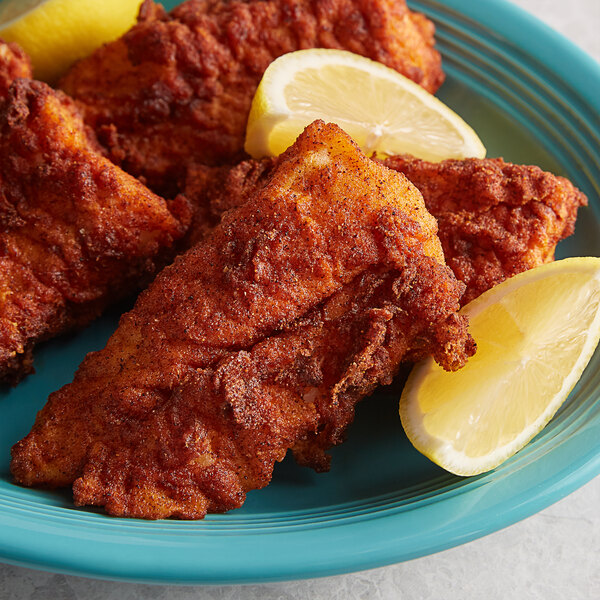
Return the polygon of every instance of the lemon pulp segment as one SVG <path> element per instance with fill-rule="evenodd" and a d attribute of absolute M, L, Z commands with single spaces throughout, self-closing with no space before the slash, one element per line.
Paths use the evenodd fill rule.
<path fill-rule="evenodd" d="M 246 149 L 255 158 L 278 155 L 290 145 L 307 125 L 317 119 L 336 123 L 350 135 L 368 155 L 374 153 L 379 155 L 410 154 L 427 160 L 438 161 L 446 158 L 485 157 L 485 148 L 473 130 L 454 112 L 415 83 L 386 66 L 361 56 L 338 50 L 312 49 L 289 53 L 275 60 L 266 71 L 254 97 L 247 128 Z"/>
<path fill-rule="evenodd" d="M 490 290 L 463 308 L 470 321 L 470 330 L 478 346 L 477 352 L 464 368 L 454 373 L 446 373 L 429 358 L 416 366 L 410 376 L 401 398 L 400 412 L 403 425 L 411 442 L 423 453 L 444 468 L 461 475 L 474 474 L 494 468 L 521 448 L 546 425 L 564 401 L 578 380 L 592 355 L 600 337 L 600 258 L 574 258 L 556 262 L 521 274 Z"/>

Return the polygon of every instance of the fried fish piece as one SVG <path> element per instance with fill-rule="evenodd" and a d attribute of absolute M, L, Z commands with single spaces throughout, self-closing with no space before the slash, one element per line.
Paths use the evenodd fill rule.
<path fill-rule="evenodd" d="M 5 97 L 12 82 L 18 78 L 32 78 L 32 69 L 30 60 L 26 53 L 15 43 L 7 43 L 0 39 L 0 98 Z"/>
<path fill-rule="evenodd" d="M 0 101 L 0 380 L 15 383 L 32 370 L 32 350 L 35 344 L 91 320 L 109 303 L 135 290 L 154 273 L 167 257 L 174 242 L 183 236 L 190 219 L 189 207 L 183 197 L 169 205 L 99 154 L 90 142 L 83 122 L 69 99 L 40 82 L 19 79 L 12 84 L 7 97 Z"/>
<path fill-rule="evenodd" d="M 509 164 L 500 159 L 480 159 L 446 160 L 439 163 L 431 163 L 410 157 L 391 157 L 383 161 L 385 165 L 406 175 L 422 193 L 428 209 L 438 220 L 440 238 L 446 260 L 458 279 L 468 286 L 460 303 L 465 304 L 497 284 L 514 275 L 553 260 L 557 243 L 573 234 L 579 207 L 587 206 L 587 197 L 567 179 L 544 171 L 536 166 Z"/>
<path fill-rule="evenodd" d="M 264 71 L 275 58 L 287 52 L 314 47 L 343 49 L 367 56 L 397 70 L 433 93 L 443 82 L 440 54 L 434 48 L 434 25 L 422 15 L 411 12 L 402 0 L 188 0 L 167 14 L 161 6 L 147 0 L 142 6 L 137 25 L 115 42 L 106 45 L 75 65 L 60 82 L 61 88 L 76 99 L 88 123 L 108 150 L 111 160 L 136 176 L 143 176 L 151 187 L 161 193 L 172 193 L 172 183 L 184 174 L 184 167 L 191 158 L 206 164 L 234 163 L 242 158 L 246 124 L 252 99 Z"/>
<path fill-rule="evenodd" d="M 493 286 L 516 274 L 553 260 L 557 243 L 573 233 L 579 207 L 587 205 L 587 197 L 565 178 L 542 171 L 539 167 L 511 164 L 499 159 L 482 159 L 446 160 L 439 163 L 432 163 L 406 156 L 394 156 L 381 161 L 388 167 L 404 174 L 421 192 L 428 210 L 438 220 L 439 234 L 447 264 L 467 287 L 460 303 L 465 304 Z M 265 159 L 261 161 L 246 160 L 234 167 L 208 167 L 204 165 L 191 165 L 184 191 L 196 207 L 195 220 L 190 232 L 190 244 L 196 243 L 218 222 L 225 211 L 245 201 L 256 189 L 266 183 L 278 159 Z"/>
<path fill-rule="evenodd" d="M 271 478 L 274 464 L 293 448 L 302 462 L 323 470 L 327 465 L 324 449 L 341 441 L 345 426 L 352 420 L 355 403 L 381 383 L 389 382 L 401 362 L 432 354 L 447 369 L 459 369 L 475 349 L 464 318 L 455 313 L 463 287 L 444 263 L 434 220 L 425 208 L 421 196 L 406 178 L 365 157 L 351 139 L 336 126 L 315 121 L 280 159 L 267 184 L 240 206 L 228 212 L 207 238 L 163 270 L 121 322 L 103 350 L 87 355 L 72 383 L 51 395 L 29 435 L 14 446 L 11 470 L 18 484 L 51 487 L 73 485 L 75 504 L 103 506 L 112 515 L 148 518 L 201 518 L 208 512 L 220 512 L 241 506 L 248 491 L 266 486 Z"/>

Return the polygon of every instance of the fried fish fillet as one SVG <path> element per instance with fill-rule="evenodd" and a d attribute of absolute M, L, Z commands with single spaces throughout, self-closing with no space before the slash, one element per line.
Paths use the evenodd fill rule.
<path fill-rule="evenodd" d="M 450 160 L 432 163 L 409 157 L 394 156 L 382 161 L 386 166 L 404 174 L 422 193 L 427 209 L 438 220 L 439 234 L 447 264 L 467 287 L 460 303 L 465 304 L 496 284 L 518 273 L 553 260 L 557 243 L 573 233 L 579 207 L 587 204 L 587 198 L 565 178 L 542 171 L 539 167 L 510 164 L 500 159 L 478 159 Z M 216 225 L 225 211 L 243 202 L 268 180 L 278 159 L 265 159 L 261 161 L 246 160 L 234 167 L 211 167 L 196 165 L 189 168 L 185 192 L 197 208 L 189 244 L 195 243 Z"/>
<path fill-rule="evenodd" d="M 89 140 L 83 123 L 69 99 L 39 82 L 19 78 L 13 83 L 6 98 L 0 101 L 0 380 L 15 383 L 32 369 L 32 349 L 35 344 L 73 327 L 83 325 L 93 318 L 110 302 L 134 290 L 160 266 L 176 239 L 181 238 L 189 224 L 189 208 L 183 199 L 169 205 L 100 155 Z"/>
<path fill-rule="evenodd" d="M 501 159 L 483 159 L 447 160 L 440 163 L 432 163 L 408 157 L 391 157 L 383 162 L 388 167 L 403 173 L 422 193 L 428 209 L 438 220 L 440 238 L 446 260 L 458 279 L 466 284 L 466 291 L 460 303 L 464 304 L 511 276 L 553 260 L 557 243 L 574 233 L 578 209 L 587 204 L 587 197 L 567 179 L 544 171 L 536 166 L 517 165 L 505 162 Z"/>
<path fill-rule="evenodd" d="M 410 12 L 403 0 L 188 0 L 167 14 L 161 6 L 146 0 L 141 9 L 137 25 L 115 42 L 106 45 L 75 65 L 59 85 L 77 101 L 88 123 L 108 150 L 111 160 L 136 176 L 143 176 L 151 187 L 162 193 L 172 193 L 172 183 L 184 173 L 184 167 L 191 158 L 206 164 L 236 163 L 243 155 L 244 134 L 252 98 L 264 71 L 275 58 L 287 52 L 314 47 L 343 49 L 367 56 L 397 70 L 433 93 L 444 79 L 439 53 L 434 48 L 434 25 L 422 15 Z"/>
<path fill-rule="evenodd" d="M 0 98 L 5 97 L 12 82 L 18 78 L 32 78 L 32 69 L 30 59 L 22 49 L 16 43 L 7 43 L 0 39 Z"/>
<path fill-rule="evenodd" d="M 266 486 L 271 478 L 274 464 L 293 448 L 302 462 L 322 470 L 327 467 L 326 447 L 340 442 L 346 425 L 352 420 L 355 403 L 381 383 L 389 382 L 402 360 L 414 360 L 432 354 L 446 369 L 458 369 L 475 350 L 464 319 L 455 313 L 463 287 L 444 264 L 434 219 L 426 210 L 420 194 L 406 178 L 365 157 L 348 136 L 336 126 L 315 121 L 280 159 L 268 182 L 240 207 L 228 212 L 207 238 L 163 270 L 121 322 L 103 350 L 87 355 L 72 383 L 51 395 L 29 435 L 14 446 L 11 470 L 17 482 L 26 486 L 73 486 L 75 504 L 103 506 L 112 515 L 148 518 L 201 518 L 208 512 L 220 512 L 241 506 L 248 491 Z"/>

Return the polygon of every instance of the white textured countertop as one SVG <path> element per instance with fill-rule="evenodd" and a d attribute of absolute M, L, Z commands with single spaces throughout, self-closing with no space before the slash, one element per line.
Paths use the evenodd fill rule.
<path fill-rule="evenodd" d="M 0 600 L 167 600 L 399 600 L 426 599 L 463 600 L 472 598 L 530 600 L 594 600 L 600 598 L 600 476 L 561 501 L 534 516 L 503 530 L 456 548 L 410 562 L 353 574 L 312 580 L 263 585 L 191 587 L 155 586 L 109 582 L 59 575 L 0 564 Z M 572 0 L 568 3 L 551 0 L 513 0 L 519 5 L 562 33 L 600 61 L 600 0 Z"/>

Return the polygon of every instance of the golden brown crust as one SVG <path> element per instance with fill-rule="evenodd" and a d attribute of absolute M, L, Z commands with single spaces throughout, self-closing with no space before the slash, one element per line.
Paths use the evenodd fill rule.
<path fill-rule="evenodd" d="M 32 69 L 30 59 L 22 49 L 15 43 L 7 43 L 0 39 L 0 98 L 5 97 L 11 84 L 15 79 L 20 78 L 30 79 L 32 76 Z"/>
<path fill-rule="evenodd" d="M 18 80 L 13 83 L 6 99 L 0 103 L 0 379 L 14 383 L 31 370 L 31 350 L 36 343 L 91 320 L 110 302 L 134 290 L 157 269 L 175 240 L 184 234 L 185 226 L 175 214 L 189 223 L 188 207 L 181 199 L 170 206 L 96 152 L 70 100 L 40 82 Z"/>
<path fill-rule="evenodd" d="M 382 162 L 389 167 L 405 174 L 419 189 L 423 195 L 428 209 L 438 220 L 440 237 L 447 263 L 452 269 L 458 279 L 466 284 L 467 289 L 460 303 L 466 303 L 500 282 L 516 274 L 553 260 L 557 243 L 573 233 L 578 209 L 587 204 L 587 198 L 566 179 L 543 171 L 537 166 L 514 165 L 499 159 L 485 159 L 447 160 L 440 163 L 430 163 L 409 157 L 392 157 Z"/>
<path fill-rule="evenodd" d="M 277 159 L 269 158 L 258 161 L 254 160 L 246 160 L 234 166 L 211 167 L 206 165 L 195 163 L 189 165 L 183 188 L 185 195 L 192 203 L 194 210 L 193 222 L 186 237 L 185 243 L 190 247 L 201 241 L 220 221 L 224 213 L 228 210 L 242 205 L 265 184 L 277 163 Z"/>
<path fill-rule="evenodd" d="M 557 243 L 573 233 L 578 209 L 587 204 L 587 198 L 566 179 L 543 171 L 539 167 L 510 164 L 500 159 L 481 159 L 447 160 L 436 164 L 409 157 L 395 156 L 382 161 L 388 167 L 403 173 L 422 192 L 428 211 L 438 220 L 439 234 L 447 264 L 451 267 L 456 277 L 467 286 L 461 304 L 466 303 L 505 279 L 553 259 Z M 245 201 L 255 188 L 265 185 L 277 159 L 265 159 L 261 161 L 245 161 L 233 167 L 210 167 L 203 165 L 190 165 L 184 191 L 197 207 L 195 221 L 189 233 L 189 243 L 196 243 L 218 222 L 223 212 Z"/>
<path fill-rule="evenodd" d="M 167 267 L 125 316 L 104 349 L 86 357 L 73 382 L 50 396 L 31 433 L 13 448 L 12 473 L 21 485 L 73 486 L 76 504 L 103 505 L 110 514 L 151 518 L 201 518 L 208 511 L 222 511 L 242 505 L 247 491 L 268 485 L 274 464 L 293 446 L 302 462 L 323 469 L 326 462 L 324 449 L 340 441 L 345 427 L 352 420 L 354 404 L 378 384 L 389 381 L 403 359 L 415 359 L 432 353 L 445 368 L 458 369 L 475 350 L 464 319 L 455 315 L 462 287 L 444 264 L 432 217 L 425 210 L 419 192 L 402 176 L 366 158 L 338 127 L 315 122 L 281 158 L 268 183 L 236 210 L 229 211 L 208 238 Z"/>
<path fill-rule="evenodd" d="M 433 93 L 443 81 L 440 56 L 434 48 L 433 25 L 423 17 L 411 13 L 403 0 L 188 0 L 168 14 L 148 0 L 142 8 L 140 22 L 120 39 L 99 49 L 91 56 L 77 63 L 62 80 L 61 87 L 79 102 L 88 123 L 108 149 L 112 160 L 134 175 L 143 175 L 151 186 L 165 193 L 173 191 L 172 182 L 182 175 L 190 159 L 209 164 L 234 163 L 242 157 L 245 128 L 252 98 L 264 71 L 275 58 L 290 51 L 314 47 L 346 49 L 372 58 L 400 71 Z"/>

